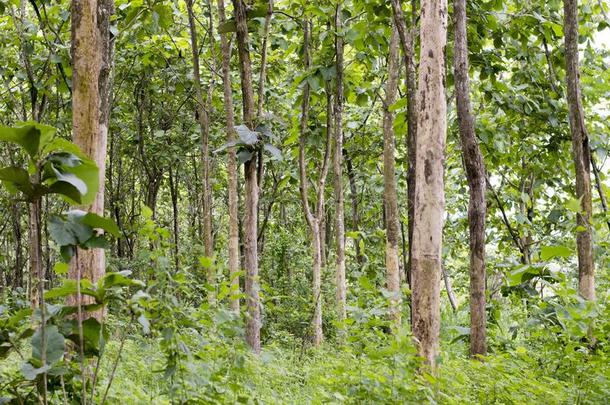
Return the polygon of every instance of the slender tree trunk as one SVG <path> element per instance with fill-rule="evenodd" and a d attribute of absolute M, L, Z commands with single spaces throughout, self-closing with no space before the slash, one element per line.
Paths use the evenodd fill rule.
<path fill-rule="evenodd" d="M 409 259 L 405 271 L 408 283 L 411 285 L 411 265 L 413 237 L 415 186 L 417 131 L 418 120 L 417 117 L 417 92 L 416 81 L 417 79 L 415 57 L 416 5 L 416 1 L 411 1 L 412 15 L 410 31 L 403 13 L 400 0 L 392 0 L 392 5 L 395 23 L 398 30 L 405 61 L 405 78 L 407 90 L 407 145 L 408 165 L 407 180 L 408 240 L 409 250 L 408 255 Z"/>
<path fill-rule="evenodd" d="M 352 217 L 352 230 L 358 234 L 360 230 L 360 221 L 358 205 L 358 196 L 356 184 L 356 180 L 352 160 L 345 148 L 343 154 L 346 164 L 350 193 Z M 354 238 L 354 243 L 357 262 L 361 265 L 364 261 L 364 257 L 360 247 L 360 242 L 361 238 L 359 235 Z"/>
<path fill-rule="evenodd" d="M 599 169 L 597 167 L 594 156 L 592 152 L 590 152 L 591 166 L 593 169 L 596 187 L 600 199 L 600 203 L 602 207 L 603 212 L 605 215 L 605 217 L 608 218 L 608 211 L 609 213 L 607 201 L 604 193 L 603 188 L 602 182 Z M 607 219 L 606 219 L 606 223 L 610 231 L 610 219 Z"/>
<path fill-rule="evenodd" d="M 445 71 L 444 54 L 447 30 L 447 0 L 423 0 L 422 4 L 421 17 L 421 50 L 419 83 L 418 88 L 418 127 L 416 166 L 412 258 L 412 302 L 413 334 L 418 344 L 419 354 L 429 366 L 434 367 L 439 352 L 440 314 L 440 288 L 442 237 L 442 232 L 444 217 L 444 153 L 447 124 L 446 117 L 447 111 L 445 89 Z"/>
<path fill-rule="evenodd" d="M 401 322 L 400 293 L 400 279 L 398 246 L 399 236 L 399 217 L 395 173 L 395 142 L 393 126 L 394 122 L 394 115 L 390 108 L 395 102 L 398 85 L 399 61 L 399 41 L 397 29 L 394 24 L 389 46 L 388 65 L 388 78 L 386 84 L 383 121 L 384 143 L 383 157 L 384 161 L 384 190 L 386 237 L 385 257 L 386 271 L 386 288 L 392 295 L 390 299 L 390 318 L 395 328 L 399 327 Z"/>
<path fill-rule="evenodd" d="M 569 110 L 569 120 L 572 137 L 572 151 L 576 176 L 576 196 L 580 199 L 581 211 L 577 216 L 577 222 L 578 228 L 576 238 L 578 254 L 578 267 L 579 271 L 578 278 L 579 293 L 584 299 L 595 300 L 594 265 L 592 247 L 592 231 L 590 222 L 592 217 L 592 204 L 590 170 L 590 151 L 588 135 L 585 124 L 579 79 L 578 30 L 578 0 L 564 0 L 564 17 L 567 93 L 567 98 Z"/>
<path fill-rule="evenodd" d="M 467 30 L 466 0 L 454 0 L 455 43 L 454 48 L 454 71 L 458 124 L 469 189 L 469 201 L 468 218 L 470 238 L 470 321 L 471 325 L 470 342 L 470 356 L 484 355 L 486 351 L 486 309 L 485 229 L 486 213 L 485 186 L 485 168 L 482 154 L 477 141 L 469 93 L 469 72 Z"/>
<path fill-rule="evenodd" d="M 236 153 L 234 149 L 230 148 L 227 155 L 228 185 L 229 236 L 228 256 L 229 266 L 229 271 L 233 295 L 237 295 L 240 289 L 238 271 L 239 273 L 239 230 L 238 207 L 238 197 L 237 174 Z M 227 34 L 221 32 L 220 37 L 220 41 L 222 56 L 222 70 L 224 102 L 227 136 L 228 142 L 236 140 L 233 104 L 233 98 L 231 86 L 230 69 L 231 50 Z M 220 25 L 226 22 L 224 0 L 217 0 Z M 231 298 L 230 306 L 233 311 L 239 312 L 240 308 L 240 303 L 239 298 Z"/>
<path fill-rule="evenodd" d="M 336 62 L 336 83 L 334 113 L 335 123 L 335 127 L 333 163 L 335 203 L 335 227 L 336 249 L 336 269 L 335 273 L 336 283 L 336 301 L 338 318 L 339 322 L 344 322 L 346 318 L 346 295 L 345 246 L 344 199 L 342 181 L 343 139 L 342 123 L 343 105 L 343 53 L 344 49 L 342 36 L 336 35 L 335 40 Z M 342 29 L 342 10 L 339 3 L 336 8 L 335 19 L 335 32 L 339 33 Z"/>
<path fill-rule="evenodd" d="M 41 294 L 41 290 L 44 286 L 43 278 L 44 278 L 41 253 L 40 217 L 40 200 L 37 200 L 29 204 L 29 233 L 30 277 L 32 281 L 30 283 L 30 295 L 31 307 L 34 309 L 39 308 L 41 303 L 40 298 Z"/>
<path fill-rule="evenodd" d="M 178 167 L 174 170 L 171 166 L 169 169 L 169 180 L 170 194 L 172 206 L 173 222 L 174 246 L 174 260 L 175 270 L 178 271 L 179 269 L 179 211 L 178 206 L 179 192 L 178 171 Z"/>
<path fill-rule="evenodd" d="M 257 108 L 257 116 L 260 120 L 262 113 L 265 93 L 266 71 L 267 65 L 268 43 L 269 34 L 271 23 L 271 19 L 273 15 L 273 0 L 268 0 L 268 9 L 265 17 L 263 38 L 261 60 L 261 66 L 259 74 Z"/>
<path fill-rule="evenodd" d="M 107 3 L 95 0 L 72 0 L 72 56 L 73 60 L 72 97 L 72 111 L 73 139 L 83 152 L 97 164 L 99 171 L 99 187 L 94 202 L 85 209 L 89 211 L 104 216 L 105 169 L 108 113 L 108 84 L 109 70 L 105 71 L 106 77 L 101 74 L 102 64 L 106 59 L 110 64 L 109 47 L 109 22 L 112 6 L 103 6 Z M 71 264 L 69 275 L 73 280 L 77 278 L 78 268 L 82 269 L 82 277 L 95 283 L 105 273 L 105 257 L 103 249 L 90 249 L 79 252 Z M 102 311 L 92 314 L 100 320 L 103 316 Z M 84 303 L 92 302 L 89 296 Z M 71 297 L 71 302 L 75 302 L 76 297 Z"/>
<path fill-rule="evenodd" d="M 22 235 L 20 206 L 20 202 L 14 201 L 11 205 L 13 235 L 15 243 L 15 263 L 12 281 L 9 285 L 14 288 L 21 287 L 23 284 L 23 264 L 24 266 L 22 247 Z"/>
<path fill-rule="evenodd" d="M 316 203 L 314 212 L 310 209 L 307 172 L 305 156 L 306 139 L 308 135 L 308 116 L 310 105 L 310 84 L 306 82 L 303 87 L 300 123 L 299 164 L 300 195 L 305 218 L 311 232 L 312 244 L 312 287 L 314 307 L 314 314 L 312 323 L 313 333 L 313 345 L 317 348 L 323 341 L 321 281 L 323 261 L 323 243 L 321 228 L 322 219 L 325 212 L 324 208 L 325 202 L 324 194 L 328 169 L 330 164 L 331 132 L 330 119 L 327 120 L 326 144 L 323 161 L 318 178 Z M 309 50 L 310 22 L 306 20 L 303 24 L 304 34 L 304 70 L 310 69 L 311 65 Z M 332 99 L 328 95 L 330 91 L 330 86 L 326 86 L 328 102 Z M 328 105 L 327 112 L 332 114 Z"/>
<path fill-rule="evenodd" d="M 209 136 L 210 128 L 209 117 L 204 98 L 200 75 L 199 54 L 198 39 L 192 0 L 187 0 L 186 3 L 188 15 L 191 44 L 193 70 L 193 84 L 195 91 L 195 97 L 197 105 L 197 114 L 200 128 L 201 138 L 202 169 L 203 185 L 203 194 L 202 198 L 203 206 L 203 233 L 202 237 L 204 246 L 204 253 L 206 257 L 213 258 L 212 217 L 211 207 L 212 203 L 209 173 L 210 167 L 209 144 Z M 207 283 L 211 286 L 215 286 L 215 275 L 212 267 L 204 269 L 206 270 Z M 215 303 L 215 292 L 210 292 L 208 296 L 208 300 L 211 304 Z"/>
<path fill-rule="evenodd" d="M 245 207 L 244 230 L 244 263 L 246 271 L 246 280 L 245 287 L 247 299 L 247 310 L 248 316 L 246 328 L 246 340 L 256 354 L 260 353 L 260 330 L 261 326 L 260 313 L 259 285 L 258 276 L 257 221 L 259 190 L 257 178 L 257 159 L 253 157 L 244 164 L 245 180 Z M 254 131 L 254 116 L 255 112 L 252 79 L 252 69 L 249 51 L 249 43 L 246 12 L 247 6 L 244 0 L 233 0 L 235 18 L 242 92 L 243 116 L 245 125 Z"/>

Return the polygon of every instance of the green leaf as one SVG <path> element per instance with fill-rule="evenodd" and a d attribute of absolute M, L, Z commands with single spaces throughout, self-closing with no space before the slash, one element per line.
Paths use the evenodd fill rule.
<path fill-rule="evenodd" d="M 21 371 L 24 376 L 27 380 L 32 381 L 36 379 L 38 375 L 39 375 L 51 369 L 51 366 L 47 364 L 39 368 L 35 368 L 31 363 L 28 362 L 23 364 Z M 2 403 L 1 400 L 0 403 Z"/>
<path fill-rule="evenodd" d="M 62 286 L 54 288 L 45 292 L 45 299 L 51 299 L 65 297 L 73 295 L 77 293 L 77 284 L 76 280 L 72 279 L 64 279 Z"/>
<path fill-rule="evenodd" d="M 281 160 L 282 158 L 282 154 L 280 150 L 276 147 L 270 144 L 267 143 L 263 145 L 265 151 L 269 152 L 272 156 L 274 158 L 277 160 Z"/>
<path fill-rule="evenodd" d="M 249 161 L 253 156 L 254 154 L 253 152 L 246 149 L 240 149 L 237 154 L 237 158 L 240 163 L 245 163 Z"/>
<path fill-rule="evenodd" d="M 571 249 L 565 246 L 542 246 L 540 255 L 541 260 L 546 261 L 556 257 L 566 258 L 572 256 L 573 253 Z"/>
<path fill-rule="evenodd" d="M 579 199 L 571 199 L 566 202 L 565 205 L 566 208 L 571 211 L 577 213 L 581 212 L 581 198 L 577 198 Z"/>
<path fill-rule="evenodd" d="M 82 196 L 78 189 L 71 184 L 63 181 L 59 181 L 52 184 L 48 189 L 48 194 L 57 194 L 72 201 L 76 204 L 82 204 Z"/>
<path fill-rule="evenodd" d="M 39 152 L 41 147 L 48 143 L 54 134 L 56 130 L 52 127 L 36 123 L 24 123 L 23 125 L 15 127 L 0 126 L 0 141 L 4 141 L 14 143 L 19 145 L 27 152 L 30 157 L 34 158 Z"/>
<path fill-rule="evenodd" d="M 235 129 L 239 137 L 243 143 L 243 144 L 248 145 L 253 145 L 257 143 L 258 139 L 257 132 L 251 130 L 245 125 L 240 125 L 236 127 L 235 128 Z"/>
<path fill-rule="evenodd" d="M 19 167 L 11 166 L 0 169 L 0 179 L 11 193 L 15 193 L 16 191 L 20 191 L 27 196 L 30 197 L 34 194 L 34 190 L 33 186 L 30 182 L 29 176 L 28 172 L 24 169 Z"/>
<path fill-rule="evenodd" d="M 68 263 L 62 262 L 58 262 L 54 264 L 53 270 L 55 274 L 60 275 L 66 274 L 68 273 L 69 267 Z"/>
<path fill-rule="evenodd" d="M 82 218 L 82 222 L 87 225 L 93 228 L 97 228 L 102 229 L 107 232 L 118 238 L 120 235 L 120 230 L 113 220 L 111 219 L 100 216 L 94 213 L 89 212 Z"/>
<path fill-rule="evenodd" d="M 73 210 L 64 215 L 60 216 L 56 215 L 51 216 L 48 221 L 48 225 L 49 233 L 53 240 L 60 246 L 70 245 L 75 246 L 81 245 L 91 238 L 94 234 L 93 228 L 83 223 L 82 219 L 86 213 L 80 210 Z"/>
<path fill-rule="evenodd" d="M 236 32 L 236 24 L 234 20 L 230 19 L 223 23 L 218 25 L 218 33 L 221 34 L 225 34 L 233 32 Z"/>
<path fill-rule="evenodd" d="M 46 359 L 46 364 L 51 365 L 63 358 L 65 346 L 65 341 L 64 336 L 59 333 L 57 326 L 52 325 L 46 327 L 45 333 L 46 351 L 45 349 Z M 42 361 L 42 333 L 39 327 L 32 337 L 31 341 L 32 347 L 32 358 Z"/>

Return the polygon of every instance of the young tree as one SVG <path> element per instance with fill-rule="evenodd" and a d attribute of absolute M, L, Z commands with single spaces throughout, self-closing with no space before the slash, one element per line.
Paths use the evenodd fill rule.
<path fill-rule="evenodd" d="M 195 98 L 197 105 L 197 115 L 199 123 L 201 136 L 201 141 L 203 188 L 203 231 L 204 253 L 206 257 L 210 258 L 214 255 L 213 248 L 212 225 L 212 200 L 210 178 L 210 167 L 209 144 L 210 123 L 206 101 L 204 99 L 200 75 L 199 52 L 197 33 L 192 0 L 186 0 L 190 34 L 193 69 L 193 84 L 195 91 Z M 209 285 L 215 285 L 215 275 L 212 267 L 206 269 L 207 279 Z M 208 301 L 212 303 L 215 302 L 215 294 L 211 291 L 208 296 Z M 210 38 L 214 37 L 212 32 L 210 32 Z M 208 94 L 208 101 L 210 98 Z"/>
<path fill-rule="evenodd" d="M 383 153 L 384 167 L 384 193 L 386 232 L 385 262 L 386 266 L 386 285 L 388 290 L 392 295 L 390 299 L 390 317 L 395 327 L 400 326 L 401 319 L 400 312 L 400 281 L 398 248 L 399 232 L 399 215 L 397 199 L 395 172 L 395 142 L 393 126 L 394 122 L 394 115 L 390 108 L 395 102 L 398 85 L 399 63 L 399 43 L 398 32 L 394 24 L 389 46 L 388 65 L 388 78 L 386 84 L 386 92 L 383 110 L 384 114 L 383 119 L 384 147 Z"/>
<path fill-rule="evenodd" d="M 257 161 L 256 156 L 252 156 L 244 165 L 245 179 L 245 207 L 244 230 L 244 265 L 246 272 L 245 290 L 247 298 L 247 313 L 246 340 L 255 353 L 260 353 L 260 330 L 261 326 L 258 272 L 257 223 L 259 188 L 257 180 Z M 233 0 L 241 81 L 243 114 L 244 123 L 250 130 L 254 130 L 254 117 L 255 111 L 252 78 L 252 69 L 249 50 L 249 42 L 247 22 L 247 6 L 244 0 Z"/>
<path fill-rule="evenodd" d="M 344 48 L 343 37 L 339 34 L 342 29 L 342 11 L 341 2 L 337 6 L 335 14 L 335 42 L 336 64 L 336 78 L 335 101 L 334 109 L 335 127 L 333 163 L 334 181 L 335 205 L 335 227 L 336 249 L 336 298 L 338 319 L 341 322 L 346 319 L 346 295 L 345 250 L 344 198 L 342 180 L 343 144 L 343 130 L 342 126 L 343 104 L 343 56 Z"/>
<path fill-rule="evenodd" d="M 591 228 L 592 208 L 590 169 L 590 151 L 588 135 L 585 123 L 579 80 L 578 27 L 578 0 L 564 0 L 564 20 L 567 97 L 569 112 L 569 120 L 572 139 L 572 153 L 575 167 L 576 179 L 576 195 L 580 200 L 581 212 L 577 214 L 577 224 L 578 228 L 576 238 L 578 254 L 578 286 L 579 294 L 586 300 L 595 300 L 595 284 L 594 265 L 592 247 L 592 232 Z"/>
<path fill-rule="evenodd" d="M 405 270 L 408 282 L 411 283 L 411 265 L 413 233 L 413 228 L 415 181 L 416 153 L 417 125 L 417 100 L 415 51 L 416 13 L 416 0 L 411 0 L 411 12 L 412 16 L 410 26 L 410 30 L 404 15 L 400 0 L 391 0 L 394 19 L 399 35 L 405 62 L 405 78 L 407 94 L 407 158 L 408 162 L 407 183 L 408 239 L 409 243 L 408 262 L 407 267 Z"/>
<path fill-rule="evenodd" d="M 485 192 L 486 186 L 484 161 L 477 141 L 469 94 L 469 72 L 467 30 L 466 0 L 454 0 L 454 7 L 454 72 L 458 123 L 463 156 L 469 188 L 469 199 L 468 218 L 470 238 L 470 316 L 471 322 L 470 345 L 470 353 L 473 356 L 486 354 L 486 298 L 485 294 L 486 286 L 485 253 L 485 227 L 486 207 Z"/>
<path fill-rule="evenodd" d="M 231 280 L 231 286 L 236 294 L 239 290 L 239 278 L 237 274 L 239 271 L 239 232 L 237 172 L 236 153 L 234 147 L 228 150 L 227 164 L 228 178 L 228 202 L 229 224 L 229 235 L 228 252 L 229 272 Z M 231 50 L 228 35 L 222 32 L 220 34 L 220 44 L 222 56 L 222 72 L 224 103 L 227 137 L 227 142 L 232 142 L 236 140 L 233 104 L 233 98 L 231 86 L 230 69 Z M 224 24 L 226 21 L 224 0 L 217 0 L 217 3 L 220 25 Z M 238 313 L 240 308 L 240 303 L 239 298 L 232 298 L 230 306 L 232 310 Z"/>
<path fill-rule="evenodd" d="M 423 0 L 421 10 L 421 54 L 419 70 L 418 95 L 418 129 L 416 159 L 414 213 L 412 256 L 412 323 L 413 334 L 418 343 L 419 354 L 423 357 L 427 365 L 433 367 L 439 350 L 440 316 L 440 288 L 442 233 L 445 212 L 444 207 L 444 174 L 443 165 L 447 122 L 446 118 L 445 71 L 444 54 L 447 30 L 447 0 Z"/>
<path fill-rule="evenodd" d="M 314 308 L 313 325 L 313 346 L 319 346 L 323 340 L 322 319 L 322 305 L 321 286 L 322 260 L 324 244 L 321 234 L 321 223 L 325 213 L 325 192 L 326 180 L 329 166 L 332 143 L 332 130 L 331 125 L 332 113 L 331 96 L 327 94 L 327 118 L 326 139 L 323 162 L 319 172 L 316 190 L 315 211 L 311 210 L 309 199 L 307 168 L 305 157 L 305 150 L 308 133 L 308 122 L 310 103 L 310 85 L 306 80 L 303 89 L 300 123 L 299 166 L 300 194 L 306 221 L 310 229 L 312 241 L 312 267 Z M 310 31 L 310 22 L 306 20 L 303 24 L 304 34 L 304 44 L 303 48 L 304 58 L 304 66 L 307 71 L 311 68 L 311 61 L 309 53 Z M 326 86 L 327 93 L 331 93 L 330 86 Z"/>

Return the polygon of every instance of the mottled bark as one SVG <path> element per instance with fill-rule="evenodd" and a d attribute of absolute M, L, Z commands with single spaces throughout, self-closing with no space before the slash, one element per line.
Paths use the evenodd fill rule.
<path fill-rule="evenodd" d="M 466 0 L 454 0 L 454 36 L 455 40 L 454 49 L 454 72 L 458 123 L 463 157 L 466 169 L 466 175 L 469 187 L 469 201 L 468 216 L 470 243 L 470 322 L 471 326 L 470 341 L 470 356 L 484 355 L 486 351 L 486 292 L 485 243 L 486 203 L 485 196 L 485 168 L 482 154 L 476 138 L 474 120 L 470 100 L 466 5 Z"/>
<path fill-rule="evenodd" d="M 258 276 L 257 221 L 259 190 L 257 178 L 257 159 L 253 157 L 244 164 L 245 180 L 245 207 L 244 230 L 244 262 L 246 273 L 245 291 L 247 298 L 247 314 L 246 337 L 247 342 L 255 353 L 260 353 L 260 330 L 261 326 L 260 313 L 259 285 Z M 242 92 L 243 118 L 245 125 L 254 131 L 254 116 L 255 112 L 252 79 L 252 69 L 249 51 L 249 43 L 246 12 L 247 6 L 244 0 L 233 0 L 237 39 Z"/>
<path fill-rule="evenodd" d="M 389 109 L 396 101 L 398 84 L 399 62 L 399 41 L 397 29 L 394 24 L 389 46 L 388 65 L 388 78 L 386 84 L 383 121 L 384 145 L 383 153 L 384 169 L 384 193 L 386 236 L 385 258 L 386 270 L 386 288 L 392 294 L 390 298 L 390 318 L 395 328 L 399 327 L 401 322 L 400 293 L 400 279 L 398 246 L 399 240 L 399 216 L 395 172 L 395 140 L 393 127 L 394 123 L 394 113 Z"/>
<path fill-rule="evenodd" d="M 105 168 L 108 116 L 108 91 L 109 69 L 102 75 L 102 63 L 111 57 L 108 30 L 112 6 L 104 2 L 95 0 L 72 0 L 72 65 L 73 69 L 72 84 L 72 108 L 73 142 L 79 146 L 83 153 L 95 162 L 99 170 L 99 187 L 94 202 L 84 209 L 102 216 L 104 216 Z M 90 249 L 81 251 L 72 261 L 69 273 L 70 278 L 76 279 L 80 268 L 82 278 L 90 280 L 95 283 L 105 273 L 105 257 L 103 249 Z M 83 304 L 92 302 L 91 297 L 85 297 Z M 92 315 L 100 318 L 104 315 L 99 311 Z M 74 303 L 75 297 L 71 297 L 70 302 Z"/>
<path fill-rule="evenodd" d="M 592 204 L 590 170 L 590 153 L 589 140 L 584 118 L 579 79 L 578 30 L 578 0 L 564 0 L 564 17 L 567 93 L 567 97 L 569 112 L 569 120 L 572 139 L 572 151 L 575 168 L 576 180 L 576 196 L 580 199 L 581 211 L 577 216 L 577 222 L 578 228 L 576 238 L 578 254 L 578 286 L 579 294 L 586 300 L 595 300 L 594 268 L 591 223 L 592 215 Z"/>
<path fill-rule="evenodd" d="M 228 187 L 229 238 L 228 251 L 229 273 L 231 281 L 231 287 L 235 295 L 239 292 L 240 287 L 238 274 L 239 270 L 239 232 L 237 172 L 236 153 L 234 149 L 230 148 L 227 155 Z M 222 70 L 224 103 L 227 137 L 228 142 L 236 140 L 233 104 L 233 98 L 231 86 L 230 67 L 231 52 L 228 35 L 224 33 L 220 33 L 220 45 L 222 56 Z M 217 0 L 219 19 L 220 24 L 226 22 L 224 0 Z M 239 312 L 240 306 L 239 298 L 232 298 L 230 302 L 230 306 L 233 311 Z"/>
<path fill-rule="evenodd" d="M 417 342 L 419 354 L 429 366 L 434 367 L 439 352 L 440 310 L 439 304 L 441 265 L 442 231 L 445 212 L 444 207 L 444 154 L 447 123 L 446 117 L 447 111 L 445 88 L 445 66 L 444 57 L 447 29 L 447 0 L 423 0 L 422 4 L 421 17 L 421 52 L 418 88 L 418 129 L 416 159 L 413 237 L 411 270 L 412 274 L 412 301 L 413 335 Z"/>
<path fill-rule="evenodd" d="M 343 86 L 343 59 L 344 45 L 342 36 L 336 34 L 335 39 L 336 65 L 336 82 L 334 112 L 335 123 L 334 132 L 334 146 L 333 163 L 334 183 L 335 205 L 335 227 L 336 261 L 335 277 L 336 281 L 336 300 L 338 319 L 342 323 L 346 318 L 346 294 L 345 251 L 344 197 L 342 184 L 343 138 L 342 118 L 343 112 L 343 99 L 344 95 Z M 339 4 L 336 9 L 335 18 L 335 32 L 339 33 L 342 29 L 342 14 L 341 5 Z"/>

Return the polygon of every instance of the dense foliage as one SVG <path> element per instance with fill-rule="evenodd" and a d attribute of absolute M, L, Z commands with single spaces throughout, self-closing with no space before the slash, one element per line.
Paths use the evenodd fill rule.
<path fill-rule="evenodd" d="M 610 8 L 605 1 L 585 0 L 579 4 L 580 83 L 591 152 L 593 207 L 592 229 L 597 297 L 593 302 L 578 295 L 577 218 L 582 210 L 575 188 L 568 114 L 562 1 L 491 0 L 467 3 L 470 94 L 478 139 L 486 166 L 487 356 L 470 359 L 468 190 L 456 116 L 453 65 L 452 7 L 446 48 L 448 124 L 444 166 L 446 211 L 443 235 L 443 287 L 441 291 L 441 350 L 436 370 L 422 365 L 410 327 L 408 176 L 408 96 L 402 53 L 397 102 L 385 106 L 390 40 L 395 20 L 390 1 L 342 0 L 340 32 L 335 31 L 337 1 L 252 1 L 248 9 L 249 47 L 256 92 L 264 83 L 254 129 L 243 120 L 241 64 L 233 5 L 227 4 L 227 21 L 214 1 L 116 0 L 108 28 L 113 47 L 103 215 L 85 212 L 98 190 L 96 163 L 71 141 L 73 130 L 71 8 L 68 0 L 0 0 L 0 199 L 0 404 L 51 403 L 486 403 L 603 404 L 610 398 L 610 227 L 608 179 L 610 74 Z M 339 179 L 345 193 L 347 318 L 343 321 L 335 299 L 335 212 L 332 169 L 326 183 L 319 182 L 336 111 L 337 37 L 345 42 L 342 83 L 343 178 Z M 244 291 L 244 234 L 248 183 L 240 173 L 260 155 L 260 199 L 257 211 L 262 353 L 253 354 L 245 341 L 248 297 Z M 395 294 L 386 287 L 386 216 L 383 165 L 383 111 L 394 112 L 396 179 L 400 217 L 401 326 L 396 329 L 389 314 Z M 328 202 L 320 213 L 322 345 L 315 346 L 311 226 L 304 215 L 301 191 L 300 148 L 310 186 L 306 200 L 326 196 Z M 229 273 L 231 152 L 237 152 L 241 272 Z M 71 277 L 77 255 L 96 249 L 106 249 L 106 273 L 98 279 Z M 229 76 L 235 114 L 235 140 L 228 137 L 223 85 L 221 34 L 230 40 Z M 200 71 L 194 76 L 188 6 L 193 7 Z M 401 4 L 411 30 L 417 32 L 419 1 Z M 213 254 L 205 254 L 206 209 L 211 211 Z M 301 123 L 305 87 L 309 90 L 308 121 Z M 231 310 L 234 300 L 241 300 L 241 313 Z M 416 34 L 415 59 L 421 58 Z M 303 62 L 306 46 L 312 60 Z M 38 268 L 33 265 L 32 255 L 39 255 Z"/>

